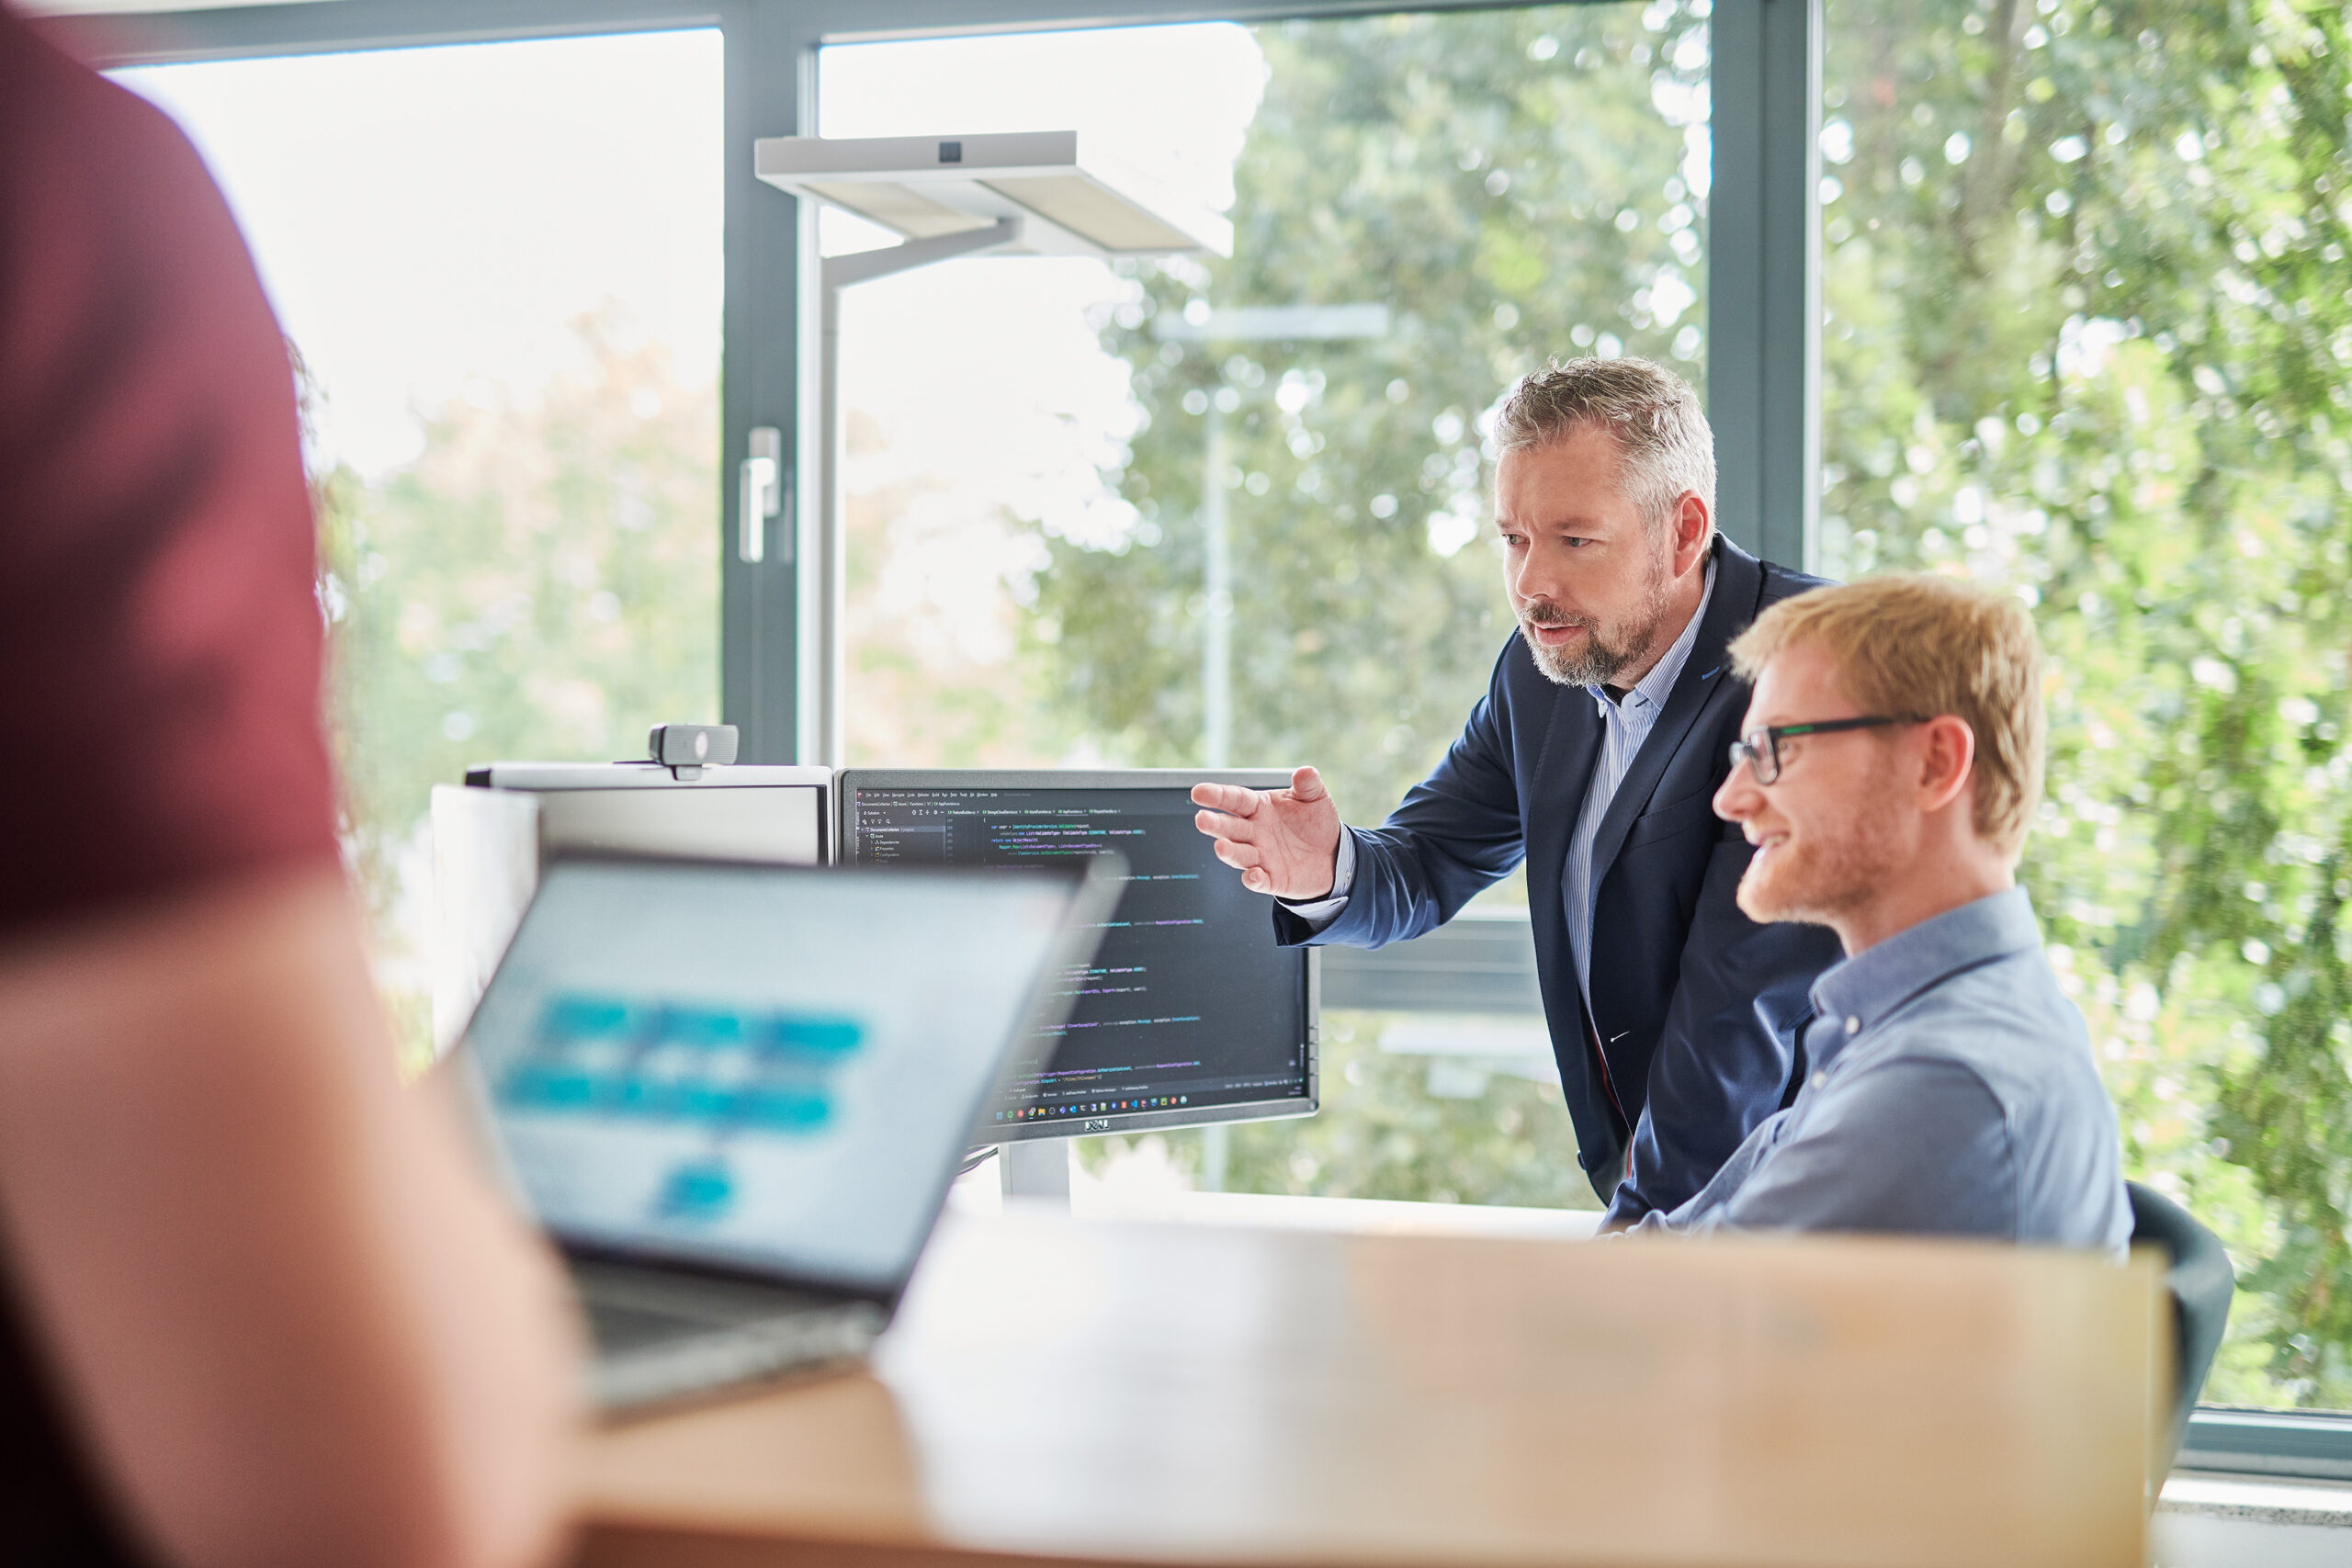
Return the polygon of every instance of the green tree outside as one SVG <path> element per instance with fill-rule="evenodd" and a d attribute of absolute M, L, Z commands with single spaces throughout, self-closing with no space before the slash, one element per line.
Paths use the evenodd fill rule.
<path fill-rule="evenodd" d="M 1838 576 L 1923 567 L 2007 584 L 2035 604 L 2051 658 L 2051 787 L 2023 869 L 2121 1112 L 2129 1170 L 2178 1194 L 2231 1244 L 2245 1284 L 2209 1399 L 2352 1407 L 2352 756 L 2343 749 L 2352 614 L 2352 313 L 2346 117 L 2352 45 L 2339 10 L 2293 0 L 2195 8 L 2083 0 L 1833 0 L 1826 107 L 1824 567 Z M 1550 354 L 1639 352 L 1701 378 L 1704 358 L 1706 0 L 1657 1 L 1264 27 L 1267 90 L 1238 170 L 1235 259 L 1142 268 L 1102 337 L 1128 366 L 1144 423 L 1108 481 L 1135 509 L 1116 537 L 1039 538 L 1035 576 L 1012 581 L 1006 613 L 1023 650 L 1009 682 L 946 682 L 874 638 L 863 677 L 893 694 L 895 746 L 953 763 L 1080 743 L 1117 764 L 1194 765 L 1203 746 L 1204 486 L 1225 488 L 1234 549 L 1234 761 L 1322 765 L 1351 820 L 1376 820 L 1443 750 L 1510 630 L 1489 548 L 1480 414 Z M 535 398 L 445 410 L 417 462 L 384 482 L 328 479 L 323 584 L 352 852 L 384 930 L 400 930 L 428 788 L 485 757 L 611 758 L 637 752 L 649 717 L 709 717 L 715 708 L 718 486 L 713 393 L 673 386 L 657 355 L 605 322 L 586 327 L 589 369 Z M 1498 1077 L 1472 1098 L 1432 1097 L 1419 1062 L 1380 1052 L 1381 1017 L 1329 1018 L 1324 1115 L 1235 1131 L 1229 1184 L 1261 1190 L 1476 1201 L 1589 1204 L 1555 1089 Z M 1191 306 L 1384 303 L 1394 329 L 1376 343 L 1200 344 L 1156 327 Z M 421 955 L 391 953 L 388 973 L 422 1042 Z M 877 494 L 853 511 L 853 539 L 882 537 L 899 501 Z M 1210 413 L 1223 422 L 1224 462 L 1206 472 Z"/>
<path fill-rule="evenodd" d="M 1238 171 L 1232 262 L 1143 270 L 1136 299 L 1105 326 L 1105 345 L 1126 359 L 1148 422 L 1115 484 L 1136 510 L 1133 530 L 1113 542 L 1054 539 L 1027 630 L 1059 705 L 1082 716 L 1104 753 L 1126 765 L 1197 765 L 1203 742 L 1204 484 L 1227 490 L 1234 557 L 1235 762 L 1317 762 L 1351 819 L 1378 818 L 1443 751 L 1484 683 L 1510 624 L 1488 537 L 1478 416 L 1548 349 L 1645 353 L 1702 379 L 1703 271 L 1688 152 L 1703 130 L 1704 26 L 1653 32 L 1630 6 L 1598 6 L 1272 27 L 1259 31 L 1268 87 Z M 1390 335 L 1369 344 L 1185 343 L 1154 329 L 1197 301 L 1209 305 L 1376 302 L 1391 309 Z M 1700 133 L 1695 139 L 1653 107 L 1654 79 L 1667 83 Z M 1226 463 L 1208 475 L 1206 422 L 1224 419 Z"/>
<path fill-rule="evenodd" d="M 634 341 L 611 311 L 578 322 L 583 367 L 527 398 L 492 389 L 478 401 L 456 400 L 426 423 L 424 452 L 398 472 L 372 483 L 342 468 L 321 479 L 322 605 L 328 618 L 330 728 L 343 785 L 344 839 L 373 923 L 379 979 L 411 1066 L 431 1060 L 429 954 L 421 950 L 432 873 L 426 819 L 432 785 L 462 782 L 467 765 L 497 759 L 604 761 L 643 755 L 649 722 L 717 717 L 716 389 L 679 387 L 661 346 Z"/>
<path fill-rule="evenodd" d="M 2352 756 L 2343 751 L 2352 539 L 2341 495 L 2352 478 L 2346 112 L 2352 43 L 2335 6 L 2280 4 L 2199 7 L 2042 0 L 1839 0 L 1831 6 L 1825 140 L 1825 569 L 1842 577 L 1922 567 L 2010 585 L 2036 607 L 2051 659 L 2051 786 L 2023 870 L 2121 1112 L 2129 1170 L 2180 1196 L 2230 1242 L 2245 1285 L 2211 1400 L 2352 1407 Z M 1659 321 L 1658 278 L 1702 297 L 1704 275 L 1671 246 L 1705 221 L 1672 114 L 1705 79 L 1705 3 L 1384 18 L 1261 28 L 1269 85 L 1240 167 L 1233 262 L 1150 272 L 1104 342 L 1129 360 L 1148 422 L 1117 482 L 1139 520 L 1115 547 L 1054 539 L 1031 633 L 1057 697 L 1123 761 L 1197 761 L 1202 412 L 1224 395 L 1236 558 L 1237 761 L 1317 761 L 1352 820 L 1376 819 L 1435 759 L 1476 695 L 1507 626 L 1490 558 L 1456 520 L 1485 520 L 1476 415 L 1542 356 L 1606 347 L 1697 368 L 1699 305 Z M 1235 1133 L 1235 1184 L 1280 1190 L 1547 1201 L 1498 1156 L 1453 1160 L 1361 1131 L 1456 1115 L 1460 1133 L 1507 1141 L 1498 1105 L 1433 1107 L 1408 1073 L 1360 1053 L 1368 1024 L 1346 1026 L 1322 1125 L 1270 1123 Z M 1385 344 L 1198 348 L 1157 339 L 1150 321 L 1200 299 L 1218 306 L 1367 299 L 1387 303 L 1402 324 Z"/>
<path fill-rule="evenodd" d="M 2244 1278 L 2231 1343 L 2209 1399 L 2352 1406 L 2352 1028 L 2342 932 L 2352 768 L 2339 739 L 2345 715 L 2352 305 L 2346 293 L 2347 38 L 2340 7 L 1841 0 L 1829 10 L 1826 246 L 1825 553 L 1832 571 L 1924 567 L 2009 584 L 2036 605 L 2051 660 L 2051 784 L 2023 872 L 2091 1022 L 2123 1117 L 2128 1168 L 2180 1196 L 2230 1242 Z"/>

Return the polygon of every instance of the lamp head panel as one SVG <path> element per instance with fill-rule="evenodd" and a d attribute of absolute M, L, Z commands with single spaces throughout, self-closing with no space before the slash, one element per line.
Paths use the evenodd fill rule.
<path fill-rule="evenodd" d="M 984 228 L 1006 217 L 1023 218 L 1023 240 L 1011 252 L 1110 256 L 1207 253 L 1229 255 L 1233 231 L 1227 219 L 1166 194 L 1148 179 L 1091 154 L 1081 161 L 1077 131 L 1053 131 L 944 137 L 829 138 L 792 137 L 761 139 L 754 143 L 755 172 L 760 180 L 799 197 L 837 207 L 910 239 L 933 238 Z"/>

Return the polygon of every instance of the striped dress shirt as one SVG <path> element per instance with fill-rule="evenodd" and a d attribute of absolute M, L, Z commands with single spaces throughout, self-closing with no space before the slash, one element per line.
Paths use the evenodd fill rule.
<path fill-rule="evenodd" d="M 1680 634 L 1656 666 L 1619 700 L 1612 701 L 1602 686 L 1587 686 L 1602 720 L 1603 739 L 1568 851 L 1564 885 L 1569 935 L 1580 991 L 1590 1009 L 1589 961 L 1594 898 L 1592 854 L 1598 831 L 1634 759 L 1652 730 L 1687 662 L 1711 600 L 1716 568 L 1711 552 L 1707 563 L 1702 600 Z"/>

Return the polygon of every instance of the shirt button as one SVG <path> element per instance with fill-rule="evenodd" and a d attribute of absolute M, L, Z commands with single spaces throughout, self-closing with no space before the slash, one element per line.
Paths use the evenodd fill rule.
<path fill-rule="evenodd" d="M 1811 1080 L 1811 1087 L 1816 1089 L 1822 1089 L 1826 1083 L 1826 1070 L 1814 1072 Z"/>
<path fill-rule="evenodd" d="M 1844 1028 L 1847 1034 L 1850 1036 L 1858 1032 L 1861 1026 L 1861 1021 L 1858 1017 L 1850 1016 L 1846 1019 Z"/>

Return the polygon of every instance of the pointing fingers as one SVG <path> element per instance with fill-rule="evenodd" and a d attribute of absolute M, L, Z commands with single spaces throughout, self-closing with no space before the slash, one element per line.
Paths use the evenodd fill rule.
<path fill-rule="evenodd" d="M 1241 786 L 1203 783 L 1193 786 L 1190 798 L 1197 805 L 1243 818 L 1255 816 L 1261 798 L 1259 792 Z"/>
<path fill-rule="evenodd" d="M 1250 870 L 1257 868 L 1261 864 L 1262 855 L 1254 845 L 1220 838 L 1214 843 L 1214 852 L 1222 862 L 1238 869 Z"/>
<path fill-rule="evenodd" d="M 1255 827 L 1245 818 L 1224 813 L 1204 810 L 1195 814 L 1195 826 L 1201 832 L 1221 841 L 1227 840 L 1248 841 L 1255 836 Z"/>

